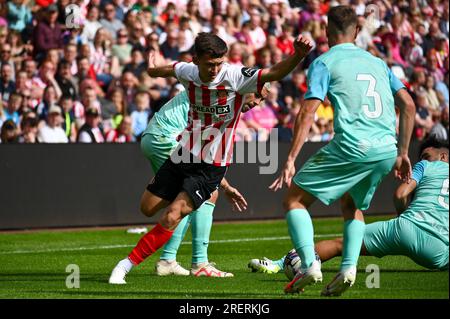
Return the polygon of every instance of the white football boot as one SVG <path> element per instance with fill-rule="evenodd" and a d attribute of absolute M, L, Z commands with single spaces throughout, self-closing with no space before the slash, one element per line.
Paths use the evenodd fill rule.
<path fill-rule="evenodd" d="M 198 277 L 202 276 L 213 277 L 234 277 L 233 273 L 226 272 L 219 270 L 215 267 L 215 263 L 209 262 L 193 265 L 191 271 L 190 270 L 191 275 Z"/>
<path fill-rule="evenodd" d="M 284 289 L 285 293 L 296 293 L 303 292 L 304 287 L 308 285 L 314 284 L 318 282 L 322 282 L 321 264 L 318 260 L 314 260 L 311 266 L 305 270 L 298 271 L 294 278 Z"/>
<path fill-rule="evenodd" d="M 353 266 L 344 271 L 340 271 L 328 285 L 322 290 L 321 295 L 324 296 L 339 296 L 355 283 L 356 276 L 357 270 L 355 266 Z"/>
<path fill-rule="evenodd" d="M 163 260 L 159 260 L 156 264 L 155 269 L 157 275 L 160 276 L 176 275 L 177 276 L 189 276 L 190 272 L 186 269 L 181 266 L 178 262 L 174 260 L 172 261 Z"/>
<path fill-rule="evenodd" d="M 112 284 L 126 284 L 125 278 L 126 278 L 127 273 L 131 270 L 132 266 L 131 262 L 130 262 L 127 257 L 126 259 L 122 260 L 117 264 L 113 270 L 109 279 L 109 283 Z"/>
<path fill-rule="evenodd" d="M 279 272 L 281 268 L 277 265 L 273 263 L 273 261 L 265 257 L 262 259 L 252 259 L 248 264 L 248 268 L 249 268 L 254 272 L 258 272 L 270 274 L 274 274 Z"/>

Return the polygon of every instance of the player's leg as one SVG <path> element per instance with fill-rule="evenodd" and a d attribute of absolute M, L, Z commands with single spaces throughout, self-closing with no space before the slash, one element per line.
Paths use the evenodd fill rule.
<path fill-rule="evenodd" d="M 183 268 L 176 260 L 177 253 L 183 239 L 190 225 L 191 215 L 187 215 L 180 223 L 174 232 L 171 238 L 166 245 L 165 244 L 159 260 L 155 266 L 155 270 L 158 275 L 163 276 L 174 274 L 177 275 L 189 275 L 189 271 Z M 141 150 L 146 158 L 149 160 L 155 175 L 179 143 L 172 137 L 167 137 L 163 135 L 145 134 L 141 140 Z"/>
<path fill-rule="evenodd" d="M 448 269 L 448 246 L 439 239 L 421 229 L 416 224 L 405 218 L 399 217 L 386 221 L 382 221 L 367 225 L 362 250 L 365 250 L 368 255 L 372 255 L 380 258 L 390 255 L 401 255 L 409 257 L 417 264 L 429 269 Z"/>
<path fill-rule="evenodd" d="M 213 212 L 218 196 L 218 192 L 216 189 L 213 193 L 210 199 L 197 209 L 192 217 L 192 225 L 191 229 L 192 233 L 192 263 L 191 274 L 197 277 L 201 276 L 216 277 L 232 277 L 235 276 L 231 273 L 220 270 L 216 268 L 215 263 L 209 262 L 208 257 L 208 250 L 210 234 L 213 220 Z"/>
<path fill-rule="evenodd" d="M 395 162 L 395 156 L 388 159 L 366 163 L 352 163 L 352 167 L 354 174 L 353 180 L 358 180 L 341 199 L 341 204 L 344 220 L 344 236 L 342 257 L 340 271 L 334 278 L 322 291 L 322 295 L 327 296 L 339 296 L 346 290 L 353 285 L 356 279 L 357 267 L 357 263 L 361 249 L 365 232 L 365 225 L 362 211 L 368 208 L 376 189 L 383 179 L 391 170 Z"/>
<path fill-rule="evenodd" d="M 162 252 L 160 256 L 160 260 L 156 263 L 155 267 L 155 271 L 157 275 L 161 276 L 176 275 L 187 276 L 191 273 L 187 269 L 183 268 L 177 261 L 177 253 L 179 249 L 183 239 L 191 223 L 192 214 L 194 214 L 197 212 L 193 212 L 193 213 L 183 218 L 175 230 L 170 239 L 164 246 Z"/>
<path fill-rule="evenodd" d="M 156 225 L 146 234 L 141 238 L 135 247 L 128 256 L 129 257 L 124 259 L 114 268 L 109 281 L 112 284 L 125 284 L 125 276 L 130 272 L 133 267 L 138 265 L 154 253 L 165 244 L 169 241 L 175 229 L 184 216 L 188 215 L 193 210 L 194 206 L 190 197 L 187 193 L 182 191 L 166 209 Z"/>
<path fill-rule="evenodd" d="M 357 263 L 361 249 L 364 235 L 365 227 L 364 218 L 362 212 L 358 209 L 356 207 L 350 195 L 347 193 L 341 198 L 341 203 L 344 220 L 344 234 L 342 248 L 342 258 L 340 270 L 331 282 L 331 283 L 326 286 L 322 292 L 324 296 L 340 295 L 347 289 L 353 285 L 356 279 Z"/>
<path fill-rule="evenodd" d="M 301 270 L 285 288 L 285 292 L 290 293 L 302 291 L 305 286 L 322 281 L 322 275 L 319 262 L 315 260 L 314 243 L 314 233 L 312 221 L 307 209 L 315 200 L 316 198 L 312 195 L 298 186 L 293 182 L 283 202 L 284 209 L 287 211 L 286 216 L 288 226 L 288 230 L 293 244 L 302 261 Z"/>

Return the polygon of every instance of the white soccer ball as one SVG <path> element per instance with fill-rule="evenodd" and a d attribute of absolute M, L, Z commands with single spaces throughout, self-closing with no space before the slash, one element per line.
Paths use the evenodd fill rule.
<path fill-rule="evenodd" d="M 294 279 L 295 276 L 300 269 L 301 265 L 301 260 L 295 249 L 291 249 L 287 254 L 284 260 L 284 272 L 287 277 L 290 281 Z"/>

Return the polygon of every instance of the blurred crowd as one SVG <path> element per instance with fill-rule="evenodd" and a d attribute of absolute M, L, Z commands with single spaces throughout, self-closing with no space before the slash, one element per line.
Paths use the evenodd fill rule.
<path fill-rule="evenodd" d="M 431 133 L 447 140 L 449 100 L 448 80 L 449 64 L 449 13 L 448 0 L 411 0 L 407 1 L 367 0 L 292 0 L 161 0 L 14 0 L 10 1 L 0 0 L 0 143 L 94 143 L 113 142 L 120 143 L 137 141 L 153 115 L 166 102 L 184 88 L 175 79 L 151 78 L 146 73 L 148 51 L 157 51 L 157 64 L 162 65 L 178 61 L 191 61 L 193 40 L 200 31 L 213 32 L 225 40 L 229 47 L 228 63 L 259 68 L 269 67 L 293 53 L 293 42 L 296 35 L 301 34 L 313 41 L 314 49 L 297 69 L 279 83 L 272 83 L 271 93 L 261 105 L 242 115 L 237 132 L 237 140 L 266 140 L 276 127 L 279 140 L 290 141 L 295 117 L 301 106 L 307 87 L 307 70 L 313 60 L 329 49 L 325 31 L 327 10 L 331 7 L 339 4 L 352 5 L 358 14 L 361 30 L 356 41 L 358 46 L 385 60 L 394 73 L 405 85 L 413 96 L 417 109 L 415 121 L 414 139 L 422 140 Z M 308 137 L 308 141 L 329 141 L 333 136 L 333 106 L 326 99 L 317 110 L 315 122 Z"/>

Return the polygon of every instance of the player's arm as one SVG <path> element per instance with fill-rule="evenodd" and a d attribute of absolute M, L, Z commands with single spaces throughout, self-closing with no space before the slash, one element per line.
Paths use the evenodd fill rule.
<path fill-rule="evenodd" d="M 151 50 L 149 53 L 148 62 L 148 66 L 147 73 L 152 77 L 175 77 L 175 73 L 174 66 L 172 63 L 171 65 L 159 66 L 159 67 L 155 65 L 155 61 L 156 59 L 155 55 L 155 51 Z"/>
<path fill-rule="evenodd" d="M 292 178 L 295 174 L 295 161 L 305 142 L 314 121 L 315 114 L 317 109 L 321 103 L 320 99 L 312 98 L 314 99 L 308 99 L 304 101 L 296 118 L 294 126 L 294 135 L 293 139 L 286 163 L 280 177 L 276 179 L 272 185 L 269 188 L 274 191 L 281 189 L 284 183 L 290 188 Z"/>
<path fill-rule="evenodd" d="M 248 205 L 245 199 L 241 193 L 235 188 L 230 185 L 226 179 L 227 178 L 223 178 L 220 184 L 220 186 L 224 192 L 228 201 L 230 202 L 234 211 L 242 212 L 243 211 L 247 209 Z"/>
<path fill-rule="evenodd" d="M 394 98 L 395 100 L 395 104 L 400 109 L 399 126 L 398 149 L 398 155 L 395 166 L 395 176 L 403 181 L 408 183 L 411 178 L 411 165 L 408 154 L 409 146 L 414 126 L 416 110 L 414 102 L 408 92 L 404 88 L 398 90 L 395 94 Z"/>
<path fill-rule="evenodd" d="M 410 182 L 403 182 L 397 189 L 394 195 L 394 205 L 398 214 L 400 215 L 407 208 L 408 204 L 408 197 L 415 189 L 423 177 L 427 165 L 427 161 L 422 160 L 414 165 L 412 172 L 412 177 Z"/>
<path fill-rule="evenodd" d="M 262 83 L 282 80 L 286 76 L 299 64 L 304 57 L 308 54 L 312 47 L 309 41 L 305 39 L 300 35 L 294 42 L 295 53 L 284 60 L 267 69 L 263 69 L 261 73 L 261 78 L 260 80 Z"/>
<path fill-rule="evenodd" d="M 405 211 L 408 206 L 408 198 L 410 194 L 414 191 L 417 185 L 416 181 L 414 179 L 409 183 L 405 183 L 407 182 L 402 183 L 397 189 L 394 195 L 394 205 L 398 215 Z"/>

